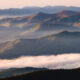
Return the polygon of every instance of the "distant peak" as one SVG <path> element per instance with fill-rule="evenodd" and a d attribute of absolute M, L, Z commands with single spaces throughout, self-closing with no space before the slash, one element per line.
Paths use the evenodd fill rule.
<path fill-rule="evenodd" d="M 72 15 L 76 13 L 77 13 L 77 12 L 70 10 L 62 10 L 64 11 L 57 12 L 57 14 L 68 15 Z"/>
<path fill-rule="evenodd" d="M 57 34 L 58 35 L 75 35 L 73 34 L 77 35 L 80 34 L 80 32 L 76 32 L 68 31 L 64 31 Z"/>
<path fill-rule="evenodd" d="M 32 18 L 36 16 L 41 16 L 46 14 L 47 13 L 39 12 L 35 14 L 34 14 L 31 16 Z"/>
<path fill-rule="evenodd" d="M 35 15 L 45 15 L 47 13 L 39 12 Z"/>
<path fill-rule="evenodd" d="M 74 12 L 76 11 L 68 10 L 63 10 L 58 13 L 61 13 L 70 12 Z"/>
<path fill-rule="evenodd" d="M 62 31 L 64 32 L 60 32 L 63 33 L 69 33 L 69 31 Z"/>

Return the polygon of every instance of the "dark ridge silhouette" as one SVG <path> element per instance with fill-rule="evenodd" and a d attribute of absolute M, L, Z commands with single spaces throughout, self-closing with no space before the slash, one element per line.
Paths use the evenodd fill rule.
<path fill-rule="evenodd" d="M 34 72 L 27 74 L 19 76 L 11 77 L 12 78 L 0 79 L 3 80 L 80 80 L 80 69 L 74 69 L 72 70 L 46 70 Z"/>
<path fill-rule="evenodd" d="M 12 68 L 4 70 L 0 72 L 0 78 L 4 78 L 9 77 L 21 75 L 35 71 L 46 70 L 48 69 L 46 68 L 40 68 L 30 67 L 27 67 L 23 68 Z"/>

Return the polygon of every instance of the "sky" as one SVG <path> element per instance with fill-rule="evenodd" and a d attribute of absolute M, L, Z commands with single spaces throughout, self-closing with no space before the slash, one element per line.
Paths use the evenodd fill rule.
<path fill-rule="evenodd" d="M 0 0 L 0 9 L 11 8 L 21 8 L 29 6 L 41 6 L 39 7 L 48 6 L 76 6 L 80 7 L 80 0 Z"/>

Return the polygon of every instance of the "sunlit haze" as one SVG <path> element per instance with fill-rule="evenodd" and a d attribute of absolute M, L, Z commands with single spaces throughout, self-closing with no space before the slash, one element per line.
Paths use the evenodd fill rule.
<path fill-rule="evenodd" d="M 41 6 L 39 7 L 48 6 L 80 6 L 80 0 L 0 0 L 0 7 L 1 9 L 8 8 L 20 8 L 30 6 Z"/>

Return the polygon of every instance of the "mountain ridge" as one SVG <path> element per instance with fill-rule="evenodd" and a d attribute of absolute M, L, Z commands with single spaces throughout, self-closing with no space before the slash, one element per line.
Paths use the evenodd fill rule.
<path fill-rule="evenodd" d="M 80 53 L 80 49 L 79 48 L 80 44 L 79 39 L 80 41 L 80 32 L 67 32 L 66 31 L 59 33 L 54 35 L 54 34 L 46 36 L 41 38 L 33 39 L 23 39 L 19 40 L 19 41 L 20 42 L 16 43 L 17 41 L 15 40 L 16 41 L 11 41 L 7 43 L 1 44 L 0 47 L 1 45 L 0 52 L 0 57 L 1 59 L 5 59 L 6 57 L 6 59 L 11 58 L 9 59 L 14 58 L 16 58 L 24 55 L 25 56 L 34 56 L 45 55 L 60 54 L 69 53 L 67 54 L 72 53 Z"/>
<path fill-rule="evenodd" d="M 63 6 L 47 6 L 43 7 L 26 7 L 21 9 L 15 8 L 5 9 L 1 9 L 0 11 L 0 15 L 13 15 L 11 16 L 20 15 L 30 15 L 34 14 L 38 12 L 44 12 L 51 13 L 55 12 L 53 13 L 63 10 L 69 10 L 76 11 L 80 11 L 80 7 L 70 6 L 71 7 Z"/>

